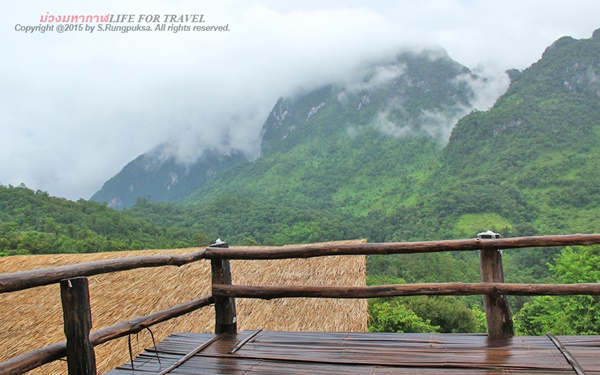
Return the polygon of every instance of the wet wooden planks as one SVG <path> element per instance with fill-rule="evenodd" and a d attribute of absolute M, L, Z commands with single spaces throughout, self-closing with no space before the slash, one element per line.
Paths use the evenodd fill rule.
<path fill-rule="evenodd" d="M 234 346 L 255 332 L 246 331 L 233 335 L 222 335 L 215 341 L 168 374 L 350 374 L 380 375 L 397 374 L 545 374 L 576 374 L 561 352 L 548 337 L 516 337 L 509 339 L 489 339 L 487 335 L 471 334 L 410 334 L 362 333 L 282 332 L 260 331 L 233 354 L 228 354 Z M 127 364 L 108 373 L 112 375 L 141 374 L 157 374 L 175 363 L 200 345 L 214 338 L 213 334 L 180 333 L 172 335 L 157 345 L 156 349 L 149 349 L 134 360 L 135 371 L 131 371 L 131 364 Z M 600 336 L 559 336 L 560 340 L 588 374 L 600 374 Z"/>
<path fill-rule="evenodd" d="M 600 375 L 600 336 L 559 336 L 560 341 L 567 349 L 587 374 Z"/>

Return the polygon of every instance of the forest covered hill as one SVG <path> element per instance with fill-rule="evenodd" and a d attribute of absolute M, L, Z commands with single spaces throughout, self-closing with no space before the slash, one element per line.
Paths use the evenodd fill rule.
<path fill-rule="evenodd" d="M 130 213 L 118 211 L 96 202 L 81 200 L 75 202 L 65 199 L 50 196 L 47 192 L 32 190 L 23 185 L 17 187 L 0 185 L 0 256 L 13 255 L 65 253 L 88 253 L 109 251 L 191 247 L 197 245 L 207 245 L 210 241 L 200 233 L 193 234 L 175 227 L 165 228 L 146 220 L 134 216 Z"/>

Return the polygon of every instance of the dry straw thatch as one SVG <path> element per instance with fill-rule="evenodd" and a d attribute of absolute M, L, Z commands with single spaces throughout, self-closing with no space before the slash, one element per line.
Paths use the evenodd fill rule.
<path fill-rule="evenodd" d="M 210 262 L 206 260 L 180 267 L 147 268 L 89 277 L 92 312 L 93 331 L 195 299 L 210 294 Z M 260 328 L 285 331 L 367 331 L 367 300 L 346 300 L 297 298 L 267 301 L 247 299 L 237 299 L 238 330 L 242 331 Z M 23 353 L 64 340 L 59 284 L 0 294 L 0 362 Z M 365 286 L 366 261 L 364 256 L 345 256 L 301 259 L 258 261 L 231 261 L 233 284 L 246 285 L 328 285 Z M 182 254 L 200 250 L 196 249 L 134 251 L 92 254 L 21 256 L 0 258 L 0 274 L 106 259 L 169 253 Z M 151 329 L 157 342 L 174 332 L 205 332 L 214 330 L 214 307 L 210 306 L 190 314 L 153 326 Z M 96 347 L 96 358 L 99 373 L 103 373 L 129 361 L 128 338 L 122 338 Z M 131 338 L 134 355 L 153 345 L 150 333 L 144 330 Z M 58 361 L 29 372 L 29 374 L 67 374 L 65 361 Z M 365 242 L 361 240 L 342 243 Z"/>

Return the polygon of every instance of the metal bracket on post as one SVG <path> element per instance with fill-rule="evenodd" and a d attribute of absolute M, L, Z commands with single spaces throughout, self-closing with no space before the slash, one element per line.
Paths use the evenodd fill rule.
<path fill-rule="evenodd" d="M 233 334 L 237 334 L 237 320 L 236 313 L 235 298 L 231 297 L 221 297 L 215 296 L 215 334 L 223 334 L 221 333 Z M 213 285 L 231 285 L 232 283 L 230 264 L 229 259 L 219 258 L 211 258 L 212 282 Z M 216 243 L 209 245 L 212 247 L 229 248 L 228 243 L 223 242 L 219 238 Z"/>
<path fill-rule="evenodd" d="M 486 316 L 487 328 L 489 337 L 498 338 L 514 337 L 514 329 L 511 311 L 506 296 L 498 294 L 484 294 L 483 299 Z M 499 283 L 504 283 L 504 277 L 502 259 L 502 250 L 492 248 L 479 250 L 481 278 L 482 282 Z M 477 238 L 484 241 L 490 239 L 495 239 L 500 238 L 500 234 L 489 231 L 477 234 Z"/>

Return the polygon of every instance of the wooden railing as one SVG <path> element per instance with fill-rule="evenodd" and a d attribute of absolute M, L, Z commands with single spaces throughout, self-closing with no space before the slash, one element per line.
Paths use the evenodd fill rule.
<path fill-rule="evenodd" d="M 237 333 L 235 298 L 259 298 L 264 299 L 306 297 L 319 298 L 368 298 L 417 295 L 483 295 L 489 335 L 493 337 L 513 336 L 512 318 L 505 295 L 600 295 L 600 284 L 504 284 L 501 249 L 507 249 L 600 244 L 600 235 L 575 235 L 482 239 L 418 242 L 351 244 L 340 245 L 332 244 L 281 247 L 260 249 L 252 248 L 227 249 L 226 244 L 213 245 L 195 253 L 180 255 L 143 256 L 100 261 L 0 275 L 0 293 L 6 293 L 60 282 L 66 341 L 41 348 L 0 363 L 0 374 L 20 374 L 66 356 L 70 374 L 84 375 L 96 373 L 94 347 L 111 340 L 136 333 L 155 324 L 183 315 L 208 305 L 215 304 L 215 333 Z M 306 286 L 268 286 L 232 285 L 229 259 L 257 260 L 352 255 L 399 254 L 452 251 L 469 251 L 480 250 L 481 283 L 441 283 L 390 285 L 358 287 Z M 90 332 L 90 308 L 86 277 L 101 274 L 148 267 L 179 266 L 205 259 L 211 260 L 212 294 L 171 308 L 96 331 Z"/>

